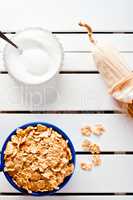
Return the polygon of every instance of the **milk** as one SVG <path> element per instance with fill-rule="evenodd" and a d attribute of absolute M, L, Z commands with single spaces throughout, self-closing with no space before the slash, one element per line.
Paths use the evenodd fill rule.
<path fill-rule="evenodd" d="M 51 68 L 53 63 L 52 64 L 52 59 L 51 61 L 50 57 L 47 52 L 42 50 L 43 49 L 35 48 L 37 49 L 33 48 L 35 49 L 24 50 L 22 54 L 22 55 L 19 56 L 19 57 L 21 61 L 24 65 L 25 70 L 26 68 L 27 74 L 28 72 L 30 76 L 41 76 L 46 73 L 48 72 L 49 68 Z"/>
<path fill-rule="evenodd" d="M 51 34 L 47 32 L 45 33 L 41 30 L 31 29 L 33 30 L 28 30 L 25 32 L 20 32 L 13 40 L 22 50 L 21 54 L 17 49 L 9 45 L 5 48 L 5 52 L 4 59 L 7 69 L 12 76 L 16 79 L 24 83 L 29 84 L 39 84 L 44 82 L 50 79 L 57 73 L 61 64 L 62 58 L 62 50 L 60 45 L 55 38 L 53 38 L 52 34 Z"/>

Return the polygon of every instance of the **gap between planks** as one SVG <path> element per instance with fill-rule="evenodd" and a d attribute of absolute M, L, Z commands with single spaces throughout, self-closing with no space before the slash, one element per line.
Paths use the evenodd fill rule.
<path fill-rule="evenodd" d="M 133 155 L 133 151 L 128 152 L 122 151 L 101 151 L 99 155 L 114 155 L 112 154 L 119 155 Z M 76 153 L 75 151 L 76 155 L 94 155 L 92 153 L 88 152 L 76 151 Z M 1 150 L 0 152 L 1 154 Z"/>
<path fill-rule="evenodd" d="M 119 196 L 117 197 L 122 196 L 132 196 L 133 194 L 133 193 L 57 193 L 51 196 L 116 196 L 114 197 Z M 0 193 L 1 196 L 31 196 L 31 195 L 19 193 Z"/>
<path fill-rule="evenodd" d="M 102 31 L 93 31 L 93 34 L 133 34 L 133 31 L 123 31 L 125 30 L 118 31 L 114 30 L 110 31 L 104 31 L 100 30 Z M 52 31 L 53 34 L 87 34 L 87 31 Z M 16 32 L 14 31 L 10 31 L 12 32 L 8 31 L 1 31 L 5 34 L 16 34 Z"/>
<path fill-rule="evenodd" d="M 99 72 L 97 71 L 76 71 L 78 70 L 72 71 L 64 71 L 66 70 L 58 72 L 61 74 L 99 74 Z M 8 71 L 0 71 L 0 74 L 8 74 Z"/>
<path fill-rule="evenodd" d="M 1 109 L 0 114 L 122 114 L 122 112 L 115 110 L 99 110 L 101 111 L 97 110 L 81 110 L 83 111 L 79 110 L 63 110 L 51 111 L 53 110 L 49 111 L 51 110 L 47 111 L 30 111 L 32 110 L 28 111 L 30 110 L 16 111 L 12 110 L 8 111 L 4 110 L 3 112 Z"/>

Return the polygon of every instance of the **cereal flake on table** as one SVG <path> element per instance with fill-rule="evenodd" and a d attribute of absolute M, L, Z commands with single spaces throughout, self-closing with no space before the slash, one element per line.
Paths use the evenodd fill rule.
<path fill-rule="evenodd" d="M 81 169 L 86 170 L 84 171 L 88 171 L 92 170 L 93 165 L 94 164 L 90 163 L 81 162 L 80 165 Z"/>
<path fill-rule="evenodd" d="M 101 165 L 102 161 L 100 157 L 100 155 L 93 155 L 92 160 L 92 162 L 94 166 L 97 166 Z"/>
<path fill-rule="evenodd" d="M 84 141 L 83 139 L 82 145 L 81 145 L 83 149 L 83 150 L 88 151 L 90 151 L 91 142 L 87 139 L 85 139 Z"/>
<path fill-rule="evenodd" d="M 100 152 L 100 146 L 97 144 L 94 143 L 90 144 L 90 145 L 89 149 L 92 154 L 99 154 Z"/>
<path fill-rule="evenodd" d="M 101 124 L 97 124 L 93 127 L 92 131 L 94 132 L 92 133 L 98 136 L 102 135 L 106 130 L 105 129 L 103 125 Z"/>
<path fill-rule="evenodd" d="M 92 132 L 92 130 L 91 126 L 86 126 L 82 128 L 81 129 L 81 134 L 85 136 L 91 136 Z"/>
<path fill-rule="evenodd" d="M 82 145 L 81 145 L 84 151 L 87 151 L 91 153 L 92 155 L 91 160 L 92 161 L 88 163 L 84 162 L 81 162 L 80 165 L 81 169 L 87 171 L 93 170 L 91 169 L 96 166 L 100 166 L 102 162 L 99 153 L 100 155 L 100 146 L 97 144 L 91 142 L 90 140 L 86 139 L 84 141 L 83 139 Z M 106 130 L 102 127 L 104 126 L 102 126 L 98 124 L 98 125 L 95 126 L 96 130 L 96 132 L 94 128 L 93 133 L 96 134 L 94 133 L 95 131 L 97 135 L 101 135 L 103 131 L 104 131 Z"/>

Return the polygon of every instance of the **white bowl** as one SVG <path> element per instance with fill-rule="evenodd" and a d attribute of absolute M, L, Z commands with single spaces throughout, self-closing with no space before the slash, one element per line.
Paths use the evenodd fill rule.
<path fill-rule="evenodd" d="M 58 72 L 59 72 L 63 62 L 64 55 L 62 46 L 57 38 L 50 32 L 41 28 L 28 28 L 18 32 L 10 39 L 24 51 L 21 55 L 18 50 L 9 44 L 7 43 L 4 49 L 3 58 L 5 67 L 11 76 L 18 81 L 25 84 L 35 85 L 44 83 L 54 78 Z M 28 56 L 30 55 L 30 61 Z"/>

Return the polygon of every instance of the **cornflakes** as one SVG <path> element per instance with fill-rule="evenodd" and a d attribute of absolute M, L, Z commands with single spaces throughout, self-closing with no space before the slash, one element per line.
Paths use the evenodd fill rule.
<path fill-rule="evenodd" d="M 81 129 L 81 134 L 85 136 L 90 136 L 92 134 L 92 130 L 90 126 L 86 126 L 82 128 Z"/>
<path fill-rule="evenodd" d="M 92 169 L 93 166 L 92 163 L 86 163 L 82 162 L 81 164 L 80 162 L 80 167 L 84 170 L 88 171 Z"/>
<path fill-rule="evenodd" d="M 88 151 L 90 150 L 91 142 L 89 140 L 85 139 L 82 143 L 82 146 L 83 150 Z"/>
<path fill-rule="evenodd" d="M 98 166 L 101 165 L 101 161 L 102 163 L 100 156 L 101 155 L 93 155 L 92 162 L 94 166 Z"/>
<path fill-rule="evenodd" d="M 96 124 L 94 128 L 93 129 L 93 134 L 94 134 L 98 136 L 102 135 L 105 131 L 105 129 L 103 125 L 101 124 Z"/>
<path fill-rule="evenodd" d="M 90 145 L 89 149 L 92 154 L 99 154 L 100 153 L 100 149 L 99 145 L 94 143 L 95 144 L 90 144 Z"/>
<path fill-rule="evenodd" d="M 16 135 L 13 135 L 11 139 L 7 144 L 5 152 L 4 151 L 5 168 L 4 170 L 9 173 L 12 177 L 15 183 L 20 187 L 27 190 L 28 192 L 51 191 L 55 189 L 58 189 L 60 184 L 64 181 L 65 177 L 66 177 L 73 173 L 74 166 L 71 162 L 72 157 L 71 152 L 68 146 L 68 141 L 65 141 L 61 135 L 52 129 L 40 124 L 34 127 L 30 126 L 24 129 L 16 129 Z"/>

